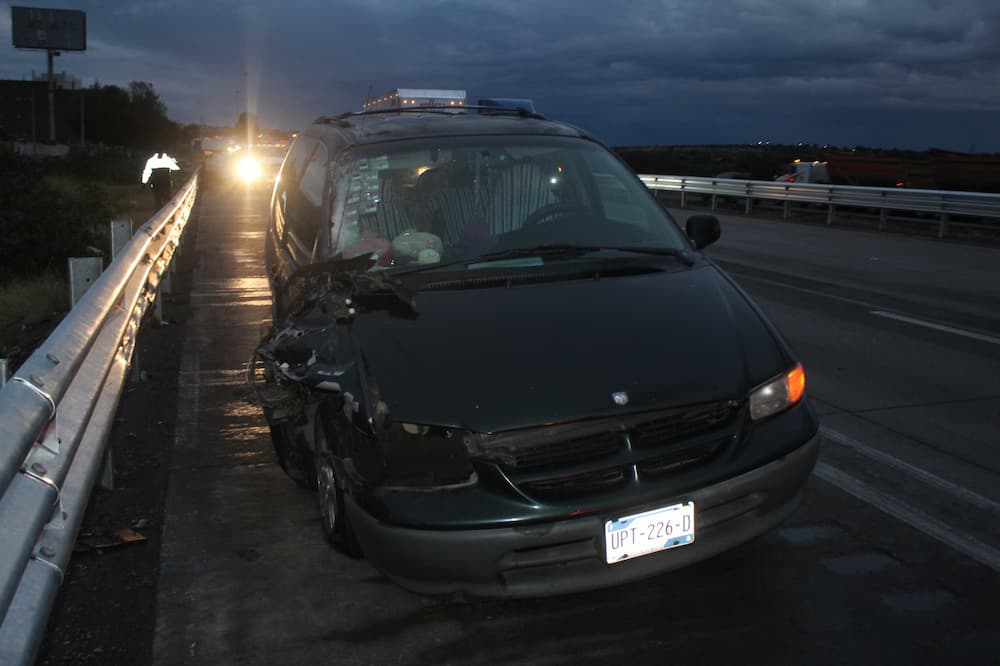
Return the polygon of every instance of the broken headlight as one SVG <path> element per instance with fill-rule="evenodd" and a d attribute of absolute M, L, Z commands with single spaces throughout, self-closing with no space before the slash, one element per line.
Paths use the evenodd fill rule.
<path fill-rule="evenodd" d="M 463 441 L 462 433 L 447 429 L 417 424 L 393 422 L 389 424 L 379 432 L 377 440 L 382 459 L 385 485 L 428 488 L 469 483 L 475 480 L 474 471 Z"/>

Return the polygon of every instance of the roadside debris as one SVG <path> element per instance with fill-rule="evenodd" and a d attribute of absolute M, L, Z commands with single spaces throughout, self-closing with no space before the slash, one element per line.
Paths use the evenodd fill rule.
<path fill-rule="evenodd" d="M 99 553 L 106 549 L 119 547 L 148 540 L 144 535 L 130 528 L 123 528 L 111 534 L 80 533 L 74 546 L 75 553 L 95 551 Z"/>

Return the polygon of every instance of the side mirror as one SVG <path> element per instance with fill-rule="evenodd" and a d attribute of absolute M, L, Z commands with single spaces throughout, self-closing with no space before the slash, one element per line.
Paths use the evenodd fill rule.
<path fill-rule="evenodd" d="M 693 215 L 686 220 L 685 227 L 686 233 L 693 243 L 696 249 L 700 250 L 717 241 L 721 235 L 721 226 L 717 218 L 712 215 Z"/>

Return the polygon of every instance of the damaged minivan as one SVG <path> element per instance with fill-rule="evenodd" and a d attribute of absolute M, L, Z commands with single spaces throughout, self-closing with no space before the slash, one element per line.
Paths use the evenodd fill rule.
<path fill-rule="evenodd" d="M 806 398 L 804 367 L 759 309 L 701 250 L 721 236 L 718 220 L 693 215 L 682 230 L 628 167 L 598 141 L 579 129 L 521 109 L 405 109 L 322 117 L 297 137 L 282 166 L 272 197 L 265 252 L 273 300 L 273 326 L 248 368 L 253 393 L 265 410 L 279 464 L 299 485 L 317 490 L 324 537 L 341 552 L 364 557 L 391 579 L 418 593 L 462 597 L 533 597 L 604 587 L 648 577 L 711 557 L 771 529 L 792 512 L 818 455 L 818 421 Z"/>

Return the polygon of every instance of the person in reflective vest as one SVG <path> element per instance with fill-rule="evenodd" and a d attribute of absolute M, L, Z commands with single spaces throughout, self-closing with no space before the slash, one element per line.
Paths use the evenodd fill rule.
<path fill-rule="evenodd" d="M 142 184 L 148 184 L 153 192 L 156 209 L 161 208 L 170 198 L 172 189 L 171 172 L 180 170 L 176 160 L 165 153 L 156 153 L 147 160 L 142 175 Z"/>

